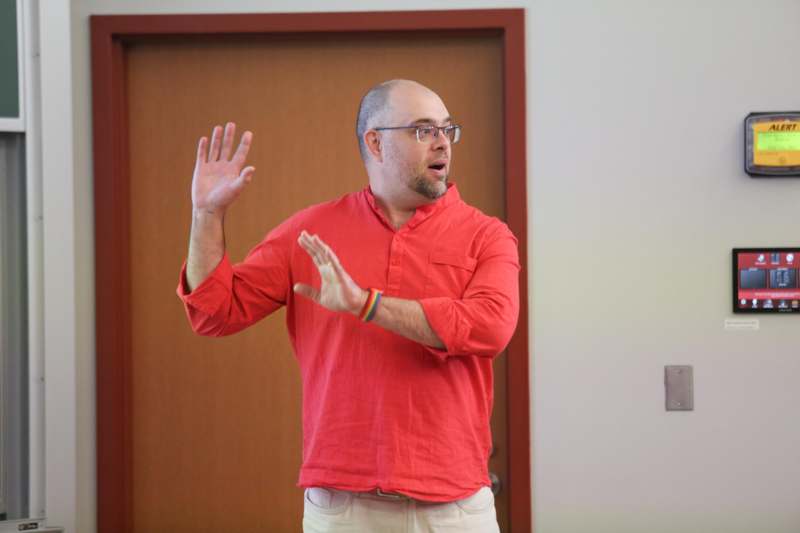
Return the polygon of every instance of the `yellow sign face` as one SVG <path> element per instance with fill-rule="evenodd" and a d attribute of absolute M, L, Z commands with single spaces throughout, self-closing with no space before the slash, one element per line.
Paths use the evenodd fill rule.
<path fill-rule="evenodd" d="M 800 166 L 800 121 L 784 120 L 757 123 L 752 124 L 754 138 L 753 149 L 753 164 L 758 166 L 779 167 Z"/>

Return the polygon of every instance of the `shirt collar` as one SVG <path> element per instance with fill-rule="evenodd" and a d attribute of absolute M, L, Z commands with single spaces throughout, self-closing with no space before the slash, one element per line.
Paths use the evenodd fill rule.
<path fill-rule="evenodd" d="M 433 215 L 442 211 L 451 205 L 458 202 L 461 198 L 455 183 L 451 182 L 447 184 L 447 192 L 435 201 L 416 208 L 414 215 L 409 220 L 400 230 L 406 228 L 413 229 Z M 371 188 L 368 185 L 363 192 L 366 199 L 373 212 L 389 227 L 393 229 L 392 225 L 378 205 Z"/>

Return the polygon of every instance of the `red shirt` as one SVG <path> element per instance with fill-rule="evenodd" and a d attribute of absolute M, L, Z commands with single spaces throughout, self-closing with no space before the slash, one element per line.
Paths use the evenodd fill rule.
<path fill-rule="evenodd" d="M 303 460 L 298 483 L 301 487 L 322 486 L 363 492 L 378 488 L 428 501 L 454 501 L 490 484 L 487 471 L 491 440 L 489 424 L 493 401 L 492 361 L 509 342 L 518 318 L 518 242 L 505 224 L 464 203 L 453 185 L 441 199 L 419 208 L 406 224 L 396 231 L 376 204 L 370 188 L 300 211 L 270 232 L 243 262 L 232 267 L 226 254 L 212 274 L 189 295 L 183 270 L 178 291 L 195 332 L 216 337 L 237 332 L 286 304 L 288 330 L 300 368 L 303 388 Z M 420 301 L 429 324 L 446 346 L 445 350 L 427 347 L 345 313 L 334 313 L 293 292 L 296 281 L 320 287 L 319 271 L 296 240 L 303 229 L 327 242 L 358 286 L 379 288 L 388 296 Z"/>

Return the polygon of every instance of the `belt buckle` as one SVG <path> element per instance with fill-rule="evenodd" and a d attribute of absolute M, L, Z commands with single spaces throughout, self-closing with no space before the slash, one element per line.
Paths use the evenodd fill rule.
<path fill-rule="evenodd" d="M 389 493 L 383 492 L 379 487 L 375 489 L 375 494 L 380 497 L 397 500 L 406 500 L 410 498 L 402 494 L 394 493 Z"/>

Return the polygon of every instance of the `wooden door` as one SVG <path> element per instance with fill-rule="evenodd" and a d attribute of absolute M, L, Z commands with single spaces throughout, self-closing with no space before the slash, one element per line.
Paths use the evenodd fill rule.
<path fill-rule="evenodd" d="M 230 210 L 226 222 L 227 247 L 233 261 L 239 260 L 274 226 L 300 208 L 363 188 L 367 182 L 353 130 L 359 97 L 373 84 L 389 78 L 416 79 L 438 92 L 464 131 L 462 142 L 454 148 L 453 178 L 465 200 L 490 214 L 504 219 L 502 43 L 498 36 L 419 36 L 394 33 L 390 35 L 293 37 L 220 37 L 213 39 L 150 40 L 129 45 L 125 55 L 130 189 L 130 309 L 132 521 L 135 533 L 236 531 L 299 532 L 303 492 L 295 486 L 301 457 L 301 392 L 298 368 L 289 344 L 282 310 L 238 335 L 220 339 L 202 338 L 192 334 L 175 291 L 178 271 L 186 253 L 191 213 L 189 190 L 196 140 L 229 119 L 255 134 L 249 162 L 258 168 L 253 182 Z M 496 451 L 489 469 L 507 479 L 505 356 L 495 362 L 496 398 L 492 425 Z M 502 490 L 496 501 L 502 530 L 507 531 L 507 493 Z"/>

